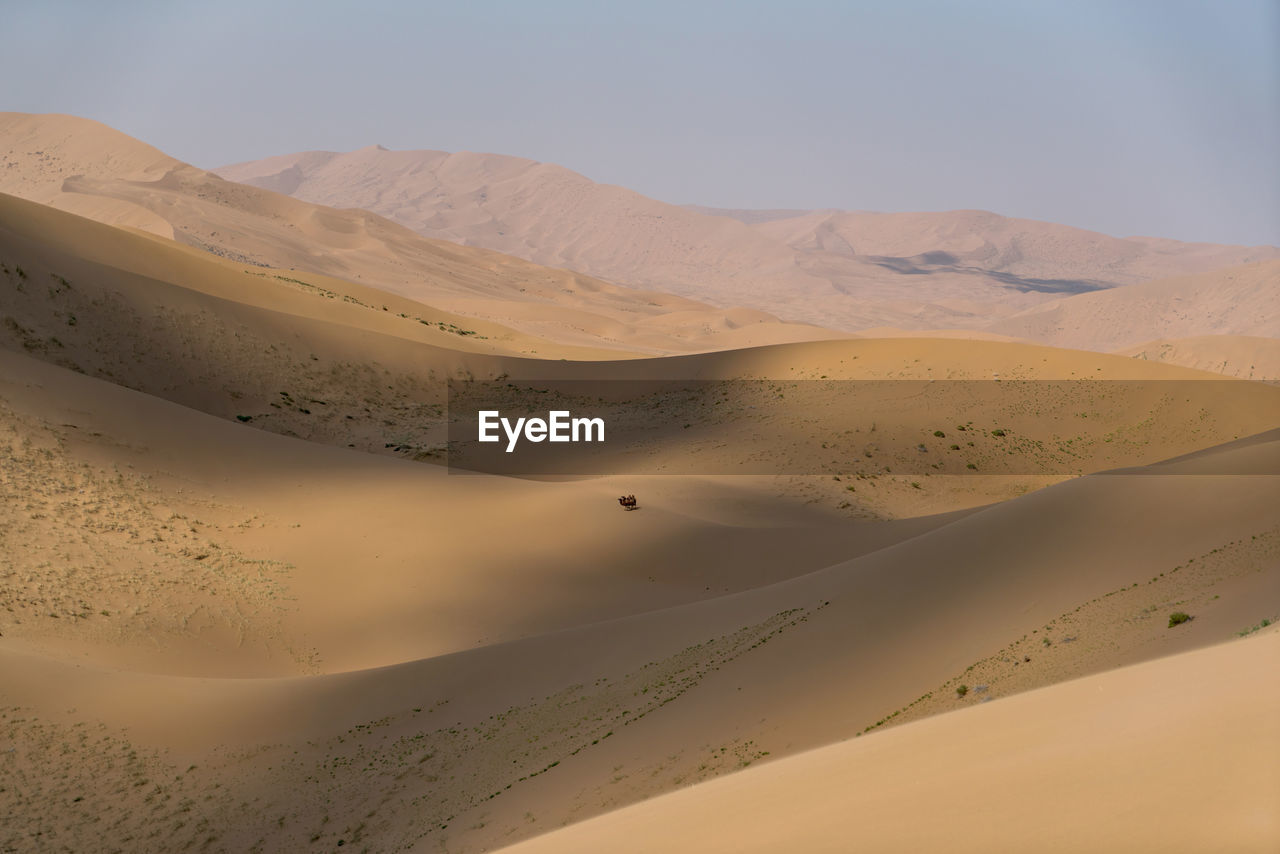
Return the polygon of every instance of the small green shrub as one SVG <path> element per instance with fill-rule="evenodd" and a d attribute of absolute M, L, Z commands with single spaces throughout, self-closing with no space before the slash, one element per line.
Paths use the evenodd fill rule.
<path fill-rule="evenodd" d="M 945 438 L 945 433 L 941 430 L 935 430 L 933 434 L 936 437 L 941 438 Z"/>
<path fill-rule="evenodd" d="M 969 691 L 968 686 L 962 684 L 956 688 L 956 693 L 958 698 L 962 698 L 966 696 Z"/>
<path fill-rule="evenodd" d="M 997 429 L 990 432 L 993 437 L 1002 437 L 1006 436 L 1006 432 L 1002 429 Z"/>
<path fill-rule="evenodd" d="M 1260 621 L 1261 622 L 1238 632 L 1237 633 L 1238 636 L 1243 637 L 1247 636 L 1271 625 L 1273 621 L 1271 618 L 1267 618 Z"/>
<path fill-rule="evenodd" d="M 1188 614 L 1184 612 L 1174 612 L 1169 616 L 1168 627 L 1170 628 L 1190 621 L 1193 618 Z"/>

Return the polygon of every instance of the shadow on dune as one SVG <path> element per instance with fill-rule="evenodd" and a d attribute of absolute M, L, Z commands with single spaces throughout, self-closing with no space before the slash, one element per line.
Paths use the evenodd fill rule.
<path fill-rule="evenodd" d="M 1011 273 L 958 264 L 959 258 L 946 252 L 930 252 L 914 257 L 868 256 L 869 260 L 876 265 L 904 275 L 930 275 L 938 273 L 948 273 L 990 278 L 1020 292 L 1032 292 L 1058 294 L 1076 294 L 1113 288 L 1116 284 L 1098 280 L 1022 277 Z"/>

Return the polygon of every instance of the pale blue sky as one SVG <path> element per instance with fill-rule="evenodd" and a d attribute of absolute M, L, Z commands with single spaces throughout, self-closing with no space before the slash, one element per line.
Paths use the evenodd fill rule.
<path fill-rule="evenodd" d="M 303 2 L 0 2 L 0 109 L 78 114 L 98 119 L 204 168 L 303 149 L 351 150 L 365 145 L 501 152 L 559 163 L 599 181 L 620 184 L 662 200 L 722 206 L 924 210 L 976 208 L 1082 226 L 1118 235 L 1145 234 L 1220 242 L 1280 244 L 1280 0 L 1053 2 L 694 2 Z"/>

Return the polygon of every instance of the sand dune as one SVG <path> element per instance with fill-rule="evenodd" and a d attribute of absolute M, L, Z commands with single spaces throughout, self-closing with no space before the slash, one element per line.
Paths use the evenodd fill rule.
<path fill-rule="evenodd" d="M 1115 357 L 1087 357 L 1024 346 L 935 341 L 801 343 L 659 360 L 591 362 L 617 353 L 553 341 L 554 325 L 540 338 L 330 277 L 246 266 L 187 247 L 130 233 L 16 199 L 0 199 L 0 258 L 10 285 L 0 340 L 33 356 L 229 419 L 236 418 L 276 433 L 426 460 L 440 448 L 443 437 L 444 380 L 450 377 L 679 378 L 697 379 L 986 378 L 1159 378 L 1195 377 L 1171 367 Z M 751 333 L 758 318 L 748 311 L 729 311 L 711 337 Z M 616 324 L 619 342 L 660 336 L 645 323 Z M 1160 442 L 1147 448 L 1145 461 L 1198 447 Z M 1244 425 L 1199 439 L 1203 444 L 1233 438 Z M 1095 468 L 1136 459 L 1097 459 Z M 368 379 L 380 374 L 386 380 L 372 387 Z"/>
<path fill-rule="evenodd" d="M 36 116 L 14 113 L 0 114 L 0 135 L 4 152 L 1 156 L 0 191 L 50 205 L 101 221 L 134 227 L 169 238 L 176 237 L 172 225 L 161 215 L 125 199 L 87 196 L 66 191 L 67 184 L 81 178 L 114 178 L 121 181 L 152 182 L 160 180 L 179 163 L 155 148 L 117 133 L 95 123 L 69 116 Z"/>
<path fill-rule="evenodd" d="M 665 204 L 623 188 L 602 185 L 559 166 L 493 154 L 397 151 L 372 146 L 348 153 L 305 152 L 223 167 L 215 171 L 231 180 L 272 189 L 321 204 L 369 209 L 427 236 L 495 249 L 552 266 L 565 267 L 631 286 L 663 290 L 719 305 L 746 304 L 791 319 L 852 331 L 885 325 L 908 329 L 979 328 L 1007 314 L 1059 296 L 1279 257 L 1276 247 L 1232 247 L 1146 238 L 1117 238 L 1061 225 L 1009 218 L 982 211 L 892 214 L 831 211 L 731 211 Z"/>
<path fill-rule="evenodd" d="M 575 627 L 634 599 L 643 568 L 604 559 L 614 579 L 598 576 L 589 600 L 563 546 L 550 567 L 500 560 L 520 575 L 489 575 L 475 555 L 476 536 L 496 523 L 521 555 L 547 525 L 520 507 L 521 490 L 596 525 L 593 506 L 614 520 L 597 554 L 626 553 L 629 535 L 647 540 L 664 563 L 678 552 L 679 513 L 702 503 L 680 488 L 656 501 L 657 513 L 637 519 L 609 507 L 612 484 L 518 486 L 498 479 L 431 497 L 432 469 L 263 435 L 241 426 L 164 411 L 168 404 L 113 406 L 95 417 L 96 400 L 127 393 L 42 365 L 29 379 L 45 387 L 8 397 L 69 435 L 86 428 L 108 451 L 129 435 L 135 447 L 106 457 L 147 485 L 174 484 L 160 535 L 181 547 L 180 526 L 249 560 L 221 566 L 244 592 L 268 555 L 289 565 L 276 577 L 284 612 L 241 607 L 240 654 L 267 661 L 294 651 L 315 651 L 321 664 L 366 668 L 309 678 L 208 679 L 118 671 L 70 646 L 26 639 L 22 627 L 4 627 L 8 736 L 23 748 L 19 760 L 57 764 L 57 743 L 95 733 L 57 787 L 5 789 L 72 799 L 85 772 L 129 792 L 133 773 L 182 796 L 170 807 L 151 809 L 141 800 L 151 786 L 119 801 L 121 838 L 168 832 L 184 799 L 200 804 L 189 820 L 215 829 L 220 847 L 291 847 L 311 839 L 362 839 L 379 847 L 415 841 L 475 851 L 750 764 L 849 737 L 1037 629 L 1053 628 L 1055 644 L 1021 667 L 1041 684 L 1054 681 L 1077 649 L 1103 650 L 1093 666 L 1214 642 L 1263 616 L 1262 603 L 1275 600 L 1277 441 L 1275 435 L 1149 470 L 1079 479 L 956 520 L 829 546 L 872 550 L 860 557 L 769 584 L 767 549 L 779 547 L 822 561 L 823 546 L 813 530 L 776 529 L 733 561 L 666 567 L 647 603 L 658 609 Z M 1134 585 L 1133 611 L 1157 604 L 1147 626 L 1161 642 L 1143 648 L 1114 633 L 1111 615 L 1073 610 Z M 487 625 L 492 635 L 473 648 L 382 668 L 413 649 L 445 648 L 437 618 L 461 607 L 457 639 Z M 20 803 L 16 814 L 49 825 L 83 849 L 93 825 Z M 218 643 L 198 622 L 174 624 L 164 646 Z M 709 598 L 693 589 L 728 569 L 752 587 Z M 1197 617 L 1171 638 L 1161 625 L 1168 597 Z M 335 548 L 351 529 L 366 530 L 378 545 L 374 556 Z M 483 595 L 467 607 L 465 588 L 488 589 L 495 581 L 512 593 L 507 609 Z M 1246 477 L 1198 474 L 1206 460 L 1226 455 Z M 1191 566 L 1221 555 L 1191 590 L 1176 587 Z M 62 423 L 58 400 L 78 400 L 80 428 Z M 104 764 L 121 744 L 141 767 Z M 473 555 L 463 566 L 442 552 L 452 541 Z M 600 565 L 582 534 L 573 535 L 579 558 Z M 224 472 L 260 471 L 254 482 Z M 114 621 L 91 611 L 85 625 Z M 219 452 L 192 456 L 185 443 Z M 471 493 L 487 511 L 467 510 Z M 271 460 L 254 466 L 240 452 Z"/>
<path fill-rule="evenodd" d="M 230 185 L 111 129 L 73 117 L 7 113 L 0 122 L 1 190 L 112 224 L 138 228 L 241 261 L 337 276 L 427 301 L 437 307 L 585 346 L 663 352 L 716 349 L 830 337 L 831 333 L 754 314 L 749 324 L 670 292 L 721 306 L 748 305 L 787 318 L 830 328 L 976 329 L 1045 343 L 1109 351 L 1157 338 L 1212 334 L 1270 334 L 1266 324 L 1223 309 L 1213 291 L 1194 292 L 1206 305 L 1162 325 L 1149 323 L 1139 338 L 1101 323 L 1099 332 L 1074 336 L 1043 319 L 1059 312 L 1057 296 L 1275 257 L 1276 249 L 1227 247 L 1139 238 L 1121 240 L 1075 229 L 975 212 L 919 214 L 810 213 L 720 216 L 660 203 L 621 188 L 603 187 L 559 167 L 495 155 L 392 152 L 373 147 L 346 155 L 316 152 L 225 168 L 223 175 L 326 204 L 367 209 L 453 245 L 423 241 L 377 216 L 310 205 L 244 185 Z M 561 270 L 522 266 L 507 256 L 456 247 L 458 243 L 490 248 L 629 285 L 668 293 L 637 292 Z M 1093 312 L 1089 299 L 1073 313 Z M 648 335 L 626 334 L 639 323 Z M 1038 320 L 1008 315 L 1031 311 Z"/>
<path fill-rule="evenodd" d="M 754 225 L 754 229 L 798 248 L 873 257 L 884 263 L 901 265 L 905 272 L 956 270 L 987 271 L 1005 276 L 1015 288 L 1052 293 L 1068 293 L 1133 284 L 1180 273 L 1207 272 L 1229 266 L 1278 257 L 1275 247 L 1235 247 L 1144 238 L 1118 238 L 1058 224 L 1004 217 L 985 211 L 954 211 L 934 213 L 884 213 L 819 211 L 792 217 L 771 219 Z"/>
<path fill-rule="evenodd" d="M 1083 679 L 929 721 L 868 739 L 843 743 L 656 799 L 502 850 L 511 852 L 680 851 L 716 852 L 847 851 L 851 844 L 880 851 L 1098 850 L 1269 851 L 1280 845 L 1280 778 L 1265 756 L 1280 745 L 1280 691 L 1268 676 L 1280 665 L 1280 633 L 1266 635 Z"/>
<path fill-rule="evenodd" d="M 1213 335 L 1276 337 L 1280 323 L 1280 261 L 1268 261 L 1201 274 L 1157 280 L 1101 292 L 1079 295 L 1045 304 L 988 326 L 989 331 L 1063 347 L 1096 350 L 1118 350 L 1132 348 L 1147 341 Z"/>
<path fill-rule="evenodd" d="M 715 349 L 717 335 L 726 325 L 726 312 L 684 298 L 616 286 L 577 273 L 538 266 L 493 252 L 427 239 L 369 212 L 321 207 L 258 188 L 234 184 L 166 156 L 147 145 L 97 123 L 72 117 L 0 113 L 0 191 L 67 210 L 111 224 L 137 227 L 226 258 L 248 269 L 264 266 L 329 275 L 431 303 L 435 307 L 520 329 L 528 316 L 535 336 L 550 331 L 560 342 L 627 351 L 635 347 L 650 353 Z M 836 333 L 812 327 L 781 323 L 758 311 L 749 317 L 750 331 L 736 330 L 730 345 L 827 338 Z M 629 331 L 643 321 L 645 334 L 625 342 Z M 746 319 L 740 311 L 733 326 L 742 327 Z"/>
<path fill-rule="evenodd" d="M 1118 603 L 1116 590 L 1152 579 L 1125 599 L 1127 616 L 1166 605 L 1144 624 L 1153 631 L 1173 602 L 1197 615 L 1176 637 L 1116 635 L 1105 612 L 1070 627 L 1080 645 L 1059 643 L 1019 670 L 1011 691 L 1187 646 L 1209 644 L 1265 616 L 1259 606 L 1275 599 L 1276 440 L 1273 435 L 1148 470 L 1078 479 L 969 515 L 850 526 L 834 507 L 789 500 L 767 487 L 676 480 L 644 487 L 644 513 L 623 515 L 612 503 L 616 479 L 559 484 L 451 477 L 438 469 L 265 434 L 230 420 L 217 420 L 22 356 L 4 357 L 11 428 L 6 476 L 16 495 L 7 541 L 21 543 L 21 595 L 2 630 L 7 736 L 19 750 L 4 768 L 16 833 L 55 832 L 73 848 L 94 848 L 93 825 L 48 807 L 92 792 L 114 791 L 120 840 L 212 833 L 226 849 L 359 840 L 378 848 L 415 842 L 475 851 L 756 763 L 852 736 L 1049 624 L 1097 599 Z M 820 343 L 666 359 L 555 364 L 566 370 L 787 375 L 795 369 L 927 375 L 922 353 L 953 370 L 1078 371 L 1180 375 L 1169 366 L 1013 344 L 896 340 Z M 1186 566 L 1229 556 L 1188 588 Z M 1267 422 L 1270 387 L 1243 383 Z M 146 802 L 154 787 L 179 795 L 169 807 Z M 58 751 L 66 741 L 80 744 L 72 768 Z M 31 483 L 53 487 L 47 499 L 32 502 Z M 133 765 L 111 762 L 112 750 L 138 757 Z M 274 296 L 258 289 L 241 295 L 245 303 Z M 460 358 L 525 361 L 475 352 Z M 1070 664 L 1086 644 L 1095 657 Z M 41 528 L 54 506 L 59 527 Z M 177 321 L 193 340 L 199 325 Z M 108 567 L 137 567 L 113 579 Z"/>
<path fill-rule="evenodd" d="M 76 660 L 190 675 L 251 675 L 344 670 L 390 664 L 733 592 L 820 567 L 944 523 L 949 517 L 850 526 L 828 508 L 779 499 L 758 486 L 682 480 L 648 486 L 643 519 L 617 513 L 609 480 L 552 484 L 494 478 L 452 477 L 440 469 L 271 435 L 1 350 L 6 382 L 0 387 L 12 465 L 4 481 L 12 505 L 6 523 L 21 548 L 4 577 L 20 589 L 0 625 L 7 647 L 68 654 Z M 494 519 L 522 519 L 508 537 L 484 539 Z M 565 534 L 557 519 L 580 520 L 573 551 L 557 547 Z M 352 590 L 353 570 L 369 562 L 378 570 Z M 50 511 L 65 494 L 77 495 L 76 507 Z M 722 517 L 708 519 L 698 509 L 710 502 Z M 497 586 L 513 595 L 496 601 L 489 592 Z M 162 553 L 162 565 L 153 569 L 151 551 Z M 127 479 L 114 481 L 110 470 L 127 471 Z"/>
<path fill-rule="evenodd" d="M 1043 451 L 1032 421 L 1008 412 L 1001 423 L 1022 438 L 1015 442 L 976 433 L 970 454 L 990 476 L 893 477 L 883 470 L 903 467 L 937 422 L 938 412 L 896 400 L 863 416 L 879 420 L 884 431 L 908 434 L 900 449 L 885 441 L 870 458 L 854 445 L 846 477 L 762 479 L 611 477 L 559 484 L 458 476 L 410 461 L 440 462 L 443 419 L 438 388 L 414 383 L 409 363 L 445 367 L 446 350 L 327 323 L 364 344 L 366 362 L 336 363 L 333 347 L 305 318 L 277 327 L 282 342 L 303 336 L 305 356 L 287 355 L 276 370 L 244 370 L 258 354 L 250 306 L 239 305 L 236 338 L 244 349 L 214 350 L 191 315 L 174 315 L 188 332 L 181 349 L 158 337 L 151 357 L 116 362 L 96 380 L 27 356 L 4 357 L 12 383 L 4 392 L 13 440 L 38 438 L 37 450 L 13 444 L 9 489 L 16 503 L 13 525 L 45 532 L 22 541 L 35 592 L 23 608 L 25 628 L 5 627 L 9 642 L 80 643 L 85 617 L 123 608 L 150 613 L 100 649 L 76 653 L 136 667 L 214 661 L 219 673 L 371 667 L 758 587 L 952 520 L 946 515 L 1064 478 L 999 473 L 999 461 L 1015 451 L 1030 465 Z M 1162 390 L 1149 400 L 1069 402 L 1093 408 L 1092 423 L 1067 439 L 1074 465 L 1090 470 L 1179 454 L 1275 423 L 1280 392 L 1267 386 L 1192 382 L 1170 402 Z M 120 576 L 105 582 L 93 576 L 99 569 L 149 560 L 135 544 L 174 539 L 159 526 L 174 526 L 186 542 L 163 551 L 171 574 L 188 575 L 200 553 L 232 555 L 224 573 L 249 572 L 251 597 L 228 614 L 266 607 L 263 662 L 228 627 L 254 628 L 255 618 L 218 616 L 209 636 L 175 629 L 190 622 L 186 604 L 152 602 Z M 846 363 L 870 374 L 908 367 L 917 341 L 809 345 L 705 356 L 615 363 L 552 363 L 571 377 L 604 371 L 716 375 L 781 372 L 781 365 Z M 55 514 L 42 504 L 17 511 L 26 492 L 80 492 L 76 469 L 88 463 L 131 472 L 128 485 L 97 475 L 78 526 L 85 549 L 60 552 Z M 779 432 L 745 426 L 730 411 L 718 452 L 724 469 L 755 442 L 779 455 Z M 992 344 L 968 357 L 992 366 L 1003 356 L 1012 377 L 1019 358 L 1038 371 L 1062 370 L 1046 359 L 1064 352 Z M 535 362 L 461 353 L 453 357 L 473 371 L 532 371 Z M 370 548 L 386 576 L 352 595 L 348 572 L 367 563 Z M 89 360 L 122 339 L 99 335 L 54 351 Z M 122 515 L 107 529 L 131 532 L 125 549 L 90 523 L 104 501 Z M 640 488 L 647 508 L 638 518 L 618 513 L 612 495 Z M 1114 357 L 1084 357 L 1156 376 L 1178 376 L 1173 368 Z M 679 430 L 658 449 L 669 459 L 704 441 Z M 275 595 L 303 603 L 301 619 L 268 606 Z M 498 608 L 487 593 L 493 585 L 524 592 Z M 559 546 L 566 532 L 557 519 L 577 520 L 572 551 Z M 507 537 L 488 539 L 485 529 L 519 520 Z M 367 381 L 380 376 L 390 380 L 388 392 L 374 393 Z M 938 354 L 961 353 L 963 343 L 937 342 Z M 795 435 L 790 443 L 822 445 L 822 435 Z M 222 420 L 210 419 L 157 397 L 204 409 Z M 89 561 L 79 576 L 46 567 L 59 567 Z M 348 634 L 373 620 L 385 631 Z M 287 581 L 287 566 L 303 567 L 307 575 Z M 228 335 L 205 321 L 212 342 Z M 1213 423 L 1202 416 L 1207 405 L 1221 411 Z M 175 635 L 156 650 L 155 638 L 171 630 Z M 88 320 L 69 333 L 94 332 Z M 118 388 L 121 381 L 156 397 Z M 379 461 L 353 447 L 394 458 Z M 30 620 L 52 612 L 57 622 Z M 193 380 L 209 389 L 193 395 Z"/>
<path fill-rule="evenodd" d="M 1127 348 L 1118 352 L 1139 359 L 1156 361 L 1253 380 L 1274 381 L 1280 378 L 1280 339 L 1244 336 L 1196 336 L 1187 338 L 1161 339 Z"/>
<path fill-rule="evenodd" d="M 614 187 L 606 205 L 572 173 L 502 157 L 369 151 L 269 163 L 264 189 L 228 183 L 91 122 L 3 114 L 0 141 L 0 194 L 0 822 L 2 850 L 683 850 L 843 850 L 860 839 L 872 848 L 1269 850 L 1279 837 L 1275 680 L 1280 586 L 1280 388 L 1248 380 L 1271 339 L 1218 337 L 1158 342 L 1119 355 L 1048 347 L 1013 339 L 1181 335 L 1196 311 L 1217 331 L 1267 322 L 1276 262 L 1075 296 L 1008 320 L 1011 330 L 905 336 L 903 318 L 986 316 L 967 272 L 892 273 L 942 282 L 926 295 L 858 298 L 859 313 L 898 325 L 891 337 L 838 337 L 745 308 L 717 308 L 419 236 L 376 215 L 293 199 L 316 169 L 339 184 L 395 164 L 408 187 L 474 188 L 473 201 L 433 222 L 488 233 L 508 228 L 493 204 L 534 216 L 510 190 L 559 187 L 561 205 L 625 220 L 642 203 Z M 893 253 L 936 243 L 993 279 L 1047 276 L 1087 244 L 1098 275 L 1145 275 L 1163 263 L 1219 263 L 1219 249 L 1086 237 L 974 215 L 863 223 L 855 215 L 775 212 L 721 216 L 678 209 L 689 243 L 669 269 L 724 270 L 730 280 L 786 264 L 887 266 L 842 254 L 834 238 L 855 224 Z M 645 379 L 659 390 L 616 413 L 646 427 L 602 475 L 540 478 L 453 472 L 445 381 L 549 395 L 558 382 Z M 547 238 L 585 258 L 608 250 L 613 232 L 585 227 L 566 239 L 562 217 L 538 214 Z M 653 203 L 633 259 L 669 240 L 666 207 Z M 764 256 L 730 249 L 763 229 L 779 233 Z M 748 457 L 780 467 L 776 476 L 732 475 Z M 637 450 L 679 474 L 623 464 Z M 412 194 L 373 201 L 429 211 Z M 615 496 L 638 493 L 640 511 L 622 512 Z M 712 399 L 687 393 L 689 380 L 710 384 Z M 820 225 L 826 246 L 803 248 Z"/>

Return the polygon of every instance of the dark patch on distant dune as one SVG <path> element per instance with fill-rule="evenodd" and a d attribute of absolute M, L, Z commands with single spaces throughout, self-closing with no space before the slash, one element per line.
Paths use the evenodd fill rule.
<path fill-rule="evenodd" d="M 939 272 L 988 277 L 1021 292 L 1035 292 L 1059 294 L 1076 294 L 1108 289 L 1117 286 L 1118 283 L 1087 279 L 1046 278 L 1024 277 L 1006 272 L 956 264 L 959 259 L 949 253 L 939 251 L 908 257 L 882 256 L 865 256 L 874 264 L 904 275 L 931 275 Z"/>

